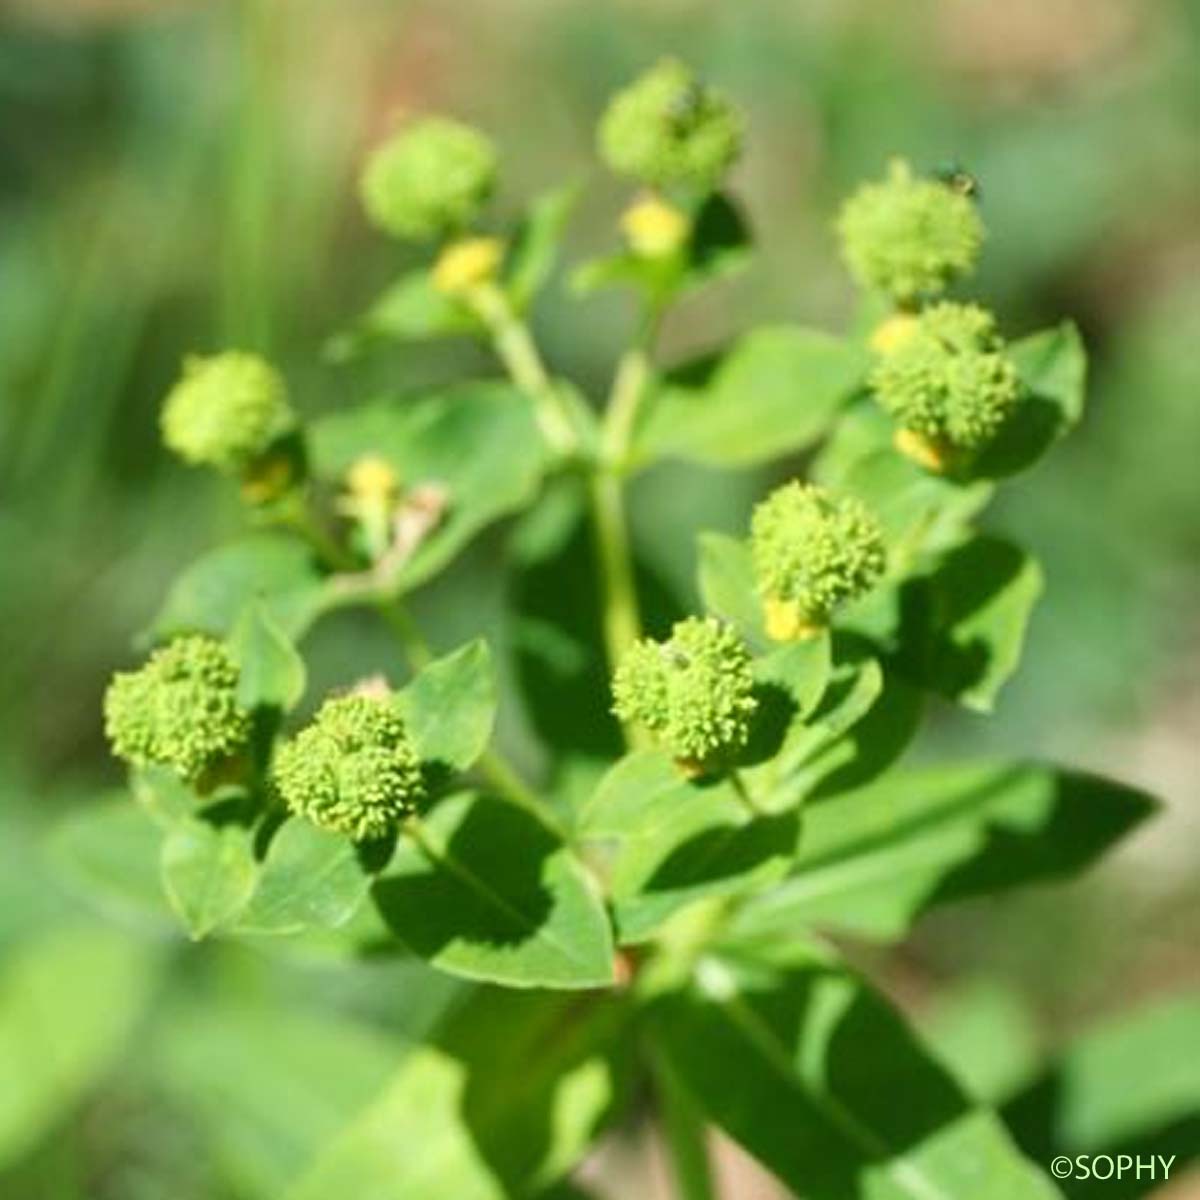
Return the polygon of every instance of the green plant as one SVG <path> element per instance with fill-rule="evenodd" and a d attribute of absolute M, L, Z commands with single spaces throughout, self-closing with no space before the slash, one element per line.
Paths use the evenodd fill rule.
<path fill-rule="evenodd" d="M 187 568 L 152 623 L 150 662 L 113 682 L 105 708 L 113 750 L 132 767 L 132 793 L 153 823 L 167 897 L 193 936 L 316 941 L 349 954 L 406 952 L 480 987 L 444 1031 L 408 1059 L 381 1099 L 321 1153 L 291 1196 L 548 1196 L 640 1086 L 649 1086 L 674 1153 L 681 1195 L 712 1196 L 699 1129 L 717 1123 L 798 1193 L 812 1197 L 1051 1196 L 1055 1186 L 1016 1150 L 999 1118 L 959 1087 L 841 955 L 830 930 L 887 942 L 934 904 L 1081 869 L 1150 810 L 1146 798 L 1123 786 L 1042 765 L 998 762 L 910 769 L 897 761 L 919 731 L 927 696 L 986 711 L 1016 667 L 1042 575 L 1025 551 L 975 524 L 1000 483 L 1038 460 L 1083 414 L 1084 349 L 1070 324 L 1003 343 L 985 310 L 936 298 L 973 266 L 983 233 L 974 198 L 902 164 L 849 200 L 839 224 L 848 266 L 867 288 L 859 331 L 842 337 L 785 323 L 745 333 L 701 362 L 664 368 L 655 360 L 659 326 L 673 304 L 747 260 L 750 231 L 722 182 L 740 147 L 742 123 L 727 101 L 670 61 L 616 98 L 600 126 L 608 165 L 650 187 L 620 219 L 626 247 L 574 270 L 573 290 L 627 289 L 639 319 L 604 406 L 594 406 L 544 364 L 525 316 L 554 273 L 576 187 L 542 196 L 512 233 L 480 227 L 496 164 L 488 142 L 454 122 L 421 121 L 372 157 L 362 179 L 366 213 L 387 233 L 439 242 L 433 263 L 404 275 L 330 349 L 335 360 L 366 352 L 375 341 L 471 336 L 491 343 L 508 375 L 296 421 L 275 371 L 242 354 L 189 367 L 163 412 L 167 440 L 183 457 L 237 474 L 255 531 Z M 537 626 L 533 656 L 604 663 L 614 686 L 528 690 L 529 709 L 550 706 L 557 730 L 537 771 L 512 764 L 492 739 L 499 684 L 483 640 L 436 656 L 420 635 L 406 601 L 488 525 L 519 514 L 510 555 L 566 591 L 576 568 L 561 530 L 580 511 L 593 528 L 597 610 L 570 595 L 558 627 Z M 808 481 L 784 484 L 748 515 L 742 538 L 697 531 L 697 588 L 706 616 L 677 611 L 645 637 L 642 588 L 625 518 L 628 480 L 668 458 L 737 469 L 805 453 Z M 290 738 L 284 731 L 307 688 L 299 642 L 325 613 L 372 609 L 394 630 L 413 669 L 405 686 L 353 678 Z M 74 855 L 126 813 L 116 806 L 70 843 Z M 463 1063 L 499 1062 L 502 1077 L 463 1078 Z"/>

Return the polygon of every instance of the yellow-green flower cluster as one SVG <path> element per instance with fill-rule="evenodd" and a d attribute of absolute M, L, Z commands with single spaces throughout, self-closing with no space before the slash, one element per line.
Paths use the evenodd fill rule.
<path fill-rule="evenodd" d="M 601 156 L 613 171 L 654 187 L 683 187 L 703 192 L 713 189 L 741 152 L 744 122 L 736 109 L 722 93 L 703 84 L 678 60 L 664 59 L 613 97 L 599 124 L 598 139 Z"/>
<path fill-rule="evenodd" d="M 311 724 L 280 749 L 273 770 L 275 785 L 289 810 L 326 829 L 348 835 L 358 842 L 386 836 L 406 814 L 412 813 L 425 794 L 419 759 L 410 743 L 403 720 L 389 699 L 354 694 L 327 699 Z"/>
<path fill-rule="evenodd" d="M 180 638 L 154 652 L 138 671 L 117 673 L 103 698 L 106 733 L 115 754 L 134 766 L 166 765 L 194 785 L 211 769 L 243 750 L 251 733 L 251 716 L 237 701 L 238 668 L 223 645 L 210 637 L 195 635 Z"/>
<path fill-rule="evenodd" d="M 286 384 L 277 370 L 257 355 L 233 351 L 206 357 L 190 357 L 185 361 L 183 375 L 166 396 L 160 418 L 163 437 L 168 447 L 189 463 L 207 465 L 233 473 L 245 471 L 277 442 L 296 428 L 297 420 L 288 398 Z"/>
<path fill-rule="evenodd" d="M 768 633 L 778 640 L 789 640 L 824 629 L 836 608 L 869 592 L 881 578 L 887 565 L 884 538 L 878 522 L 866 506 L 854 497 L 834 495 L 820 487 L 793 481 L 777 489 L 756 507 L 751 522 L 751 555 L 758 588 L 766 606 Z"/>
<path fill-rule="evenodd" d="M 716 619 L 691 617 L 676 624 L 665 643 L 643 638 L 632 646 L 619 665 L 613 681 L 614 711 L 622 721 L 646 728 L 680 761 L 696 769 L 714 765 L 745 745 L 758 700 L 754 697 L 750 653 L 733 628 Z"/>
<path fill-rule="evenodd" d="M 386 232 L 400 238 L 421 241 L 461 231 L 474 220 L 494 188 L 498 163 L 495 147 L 484 134 L 457 121 L 442 117 L 428 117 L 411 123 L 370 155 L 360 181 L 361 200 L 371 221 Z"/>
<path fill-rule="evenodd" d="M 897 421 L 902 429 L 918 436 L 936 453 L 976 452 L 989 443 L 1020 401 L 1021 388 L 1017 372 L 1006 352 L 992 315 L 978 306 L 944 302 L 925 309 L 899 344 L 879 358 L 869 380 L 879 402 Z"/>
<path fill-rule="evenodd" d="M 838 222 L 844 260 L 859 285 L 883 292 L 901 305 L 911 305 L 921 297 L 939 295 L 951 282 L 969 273 L 975 266 L 985 233 L 975 202 L 964 193 L 940 179 L 916 177 L 907 162 L 895 160 L 884 180 L 863 185 L 844 204 Z"/>

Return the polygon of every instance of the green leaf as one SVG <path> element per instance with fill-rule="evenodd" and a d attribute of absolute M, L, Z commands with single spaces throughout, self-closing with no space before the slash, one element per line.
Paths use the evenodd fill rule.
<path fill-rule="evenodd" d="M 169 829 L 194 819 L 198 805 L 195 793 L 171 768 L 156 765 L 130 770 L 130 788 L 135 802 L 149 819 L 161 829 Z"/>
<path fill-rule="evenodd" d="M 801 825 L 795 811 L 764 815 L 754 811 L 730 779 L 688 779 L 663 753 L 643 750 L 626 756 L 608 772 L 580 815 L 581 835 L 591 840 L 617 840 L 610 868 L 610 896 L 621 943 L 640 943 L 653 935 L 674 912 L 698 899 L 742 893 L 782 878 L 796 852 Z"/>
<path fill-rule="evenodd" d="M 402 837 L 389 867 L 373 886 L 374 901 L 390 929 L 419 956 L 452 974 L 519 987 L 589 988 L 607 986 L 614 979 L 611 929 L 602 902 L 580 863 L 563 843 L 535 818 L 509 804 L 466 791 L 440 801 L 421 823 L 418 843 L 412 834 Z"/>
<path fill-rule="evenodd" d="M 770 326 L 745 334 L 725 353 L 669 374 L 649 401 L 647 418 L 635 438 L 633 457 L 643 463 L 663 457 L 675 457 L 724 466 L 745 466 L 806 448 L 821 437 L 860 384 L 868 361 L 861 347 L 818 331 L 797 326 Z"/>
<path fill-rule="evenodd" d="M 582 188 L 579 182 L 574 181 L 546 192 L 534 200 L 516 235 L 506 271 L 506 285 L 509 296 L 517 311 L 525 311 L 552 275 L 558 259 L 567 225 L 581 195 Z"/>
<path fill-rule="evenodd" d="M 0 1130 L 0 1169 L 16 1161 L 51 1127 L 64 1121 L 81 1099 L 117 1064 L 147 1003 L 156 974 L 156 957 L 141 945 L 113 931 L 80 925 L 44 931 L 5 960 L 0 977 Z"/>
<path fill-rule="evenodd" d="M 1036 333 L 1013 343 L 1011 354 L 1026 392 L 1024 401 L 993 443 L 975 464 L 975 472 L 981 476 L 1000 477 L 1013 474 L 1031 466 L 1061 437 L 1078 423 L 1084 411 L 1086 379 L 1086 354 L 1079 332 L 1071 322 L 1065 322 L 1058 327 Z"/>
<path fill-rule="evenodd" d="M 292 710 L 303 696 L 306 684 L 306 670 L 303 660 L 288 637 L 284 634 L 261 601 L 257 600 L 246 607 L 235 626 L 230 639 L 230 650 L 239 667 L 238 700 L 243 707 L 249 710 L 264 708 L 282 713 Z"/>
<path fill-rule="evenodd" d="M 237 1001 L 222 1004 L 212 996 L 173 1006 L 159 1023 L 150 1056 L 159 1084 L 189 1121 L 206 1154 L 216 1159 L 235 1186 L 237 1196 L 279 1198 L 315 1157 L 384 1087 L 407 1048 L 398 1039 L 343 1012 L 321 1014 L 299 1011 L 293 1003 L 253 1003 L 240 994 Z"/>
<path fill-rule="evenodd" d="M 898 660 L 903 670 L 928 687 L 977 711 L 990 711 L 999 692 L 1019 664 L 1030 616 L 1044 587 L 1040 566 L 1019 548 L 1002 539 L 980 535 L 948 552 L 930 574 L 905 586 L 901 601 L 903 617 L 899 635 Z"/>
<path fill-rule="evenodd" d="M 252 898 L 236 918 L 236 930 L 243 933 L 294 934 L 312 928 L 335 929 L 349 921 L 367 896 L 371 880 L 351 839 L 319 828 L 297 818 L 288 818 L 271 839 Z"/>
<path fill-rule="evenodd" d="M 1060 1193 L 1017 1149 L 998 1118 L 968 1101 L 943 1069 L 926 1055 L 894 1011 L 835 961 L 815 957 L 790 962 L 701 960 L 692 986 L 660 996 L 650 1007 L 651 1029 L 683 1085 L 706 1114 L 798 1194 L 816 1200 L 1014 1200 L 1048 1200 Z"/>
<path fill-rule="evenodd" d="M 178 575 L 150 629 L 150 635 L 160 640 L 189 632 L 204 632 L 220 637 L 229 635 L 248 603 L 257 599 L 282 633 L 293 640 L 301 637 L 321 611 L 325 581 L 309 547 L 297 538 L 277 533 L 257 533 L 207 553 Z"/>
<path fill-rule="evenodd" d="M 763 651 L 773 645 L 765 633 L 762 601 L 757 589 L 748 543 L 723 534 L 704 532 L 699 535 L 698 587 L 704 604 L 709 612 L 731 623 L 754 650 Z"/>
<path fill-rule="evenodd" d="M 527 396 L 504 384 L 477 382 L 459 385 L 417 400 L 374 403 L 319 419 L 312 426 L 310 443 L 315 474 L 324 479 L 339 480 L 355 461 L 368 454 L 382 456 L 394 467 L 405 486 L 436 485 L 446 490 L 446 508 L 440 521 L 389 581 L 392 591 L 408 591 L 440 571 L 482 528 L 502 516 L 526 506 L 534 495 L 547 464 L 547 454 Z M 338 603 L 337 580 L 328 601 Z"/>
<path fill-rule="evenodd" d="M 1174 1158 L 1170 1178 L 1184 1177 L 1197 1156 L 1197 1115 L 1200 1111 L 1200 1065 L 1194 1052 L 1200 1038 L 1200 994 L 1194 990 L 1139 1005 L 1072 1038 L 1047 1072 L 1005 1108 L 1004 1116 L 1029 1154 L 1048 1162 L 1056 1155 L 1100 1154 Z M 1146 1180 L 1129 1176 L 1104 1183 L 1104 1192 L 1128 1200 L 1146 1195 Z M 1081 1183 L 1077 1194 L 1096 1193 L 1095 1184 Z"/>
<path fill-rule="evenodd" d="M 627 1008 L 611 995 L 580 998 L 552 994 L 528 995 L 486 989 L 477 991 L 432 1043 L 411 1053 L 378 1098 L 326 1148 L 284 1200 L 325 1200 L 333 1194 L 376 1200 L 505 1200 L 517 1196 L 538 1196 L 576 1165 L 615 1105 L 625 1074 Z"/>
<path fill-rule="evenodd" d="M 396 698 L 412 743 L 422 761 L 446 770 L 465 771 L 481 756 L 491 738 L 497 703 L 496 679 L 489 648 L 481 638 L 424 667 Z"/>
<path fill-rule="evenodd" d="M 803 845 L 791 876 L 771 892 L 751 899 L 731 927 L 731 938 L 787 937 L 807 926 L 830 926 L 881 941 L 904 935 L 918 915 L 935 904 L 1042 880 L 1066 877 L 1086 867 L 1155 809 L 1146 795 L 1116 783 L 1042 766 L 982 763 L 896 772 L 863 788 L 807 806 Z"/>
<path fill-rule="evenodd" d="M 325 347 L 326 357 L 335 362 L 343 362 L 357 357 L 379 341 L 417 342 L 441 338 L 474 334 L 481 329 L 478 318 L 463 304 L 434 288 L 429 270 L 421 269 L 404 275 L 382 293 L 366 312 L 348 329 L 330 338 Z"/>
<path fill-rule="evenodd" d="M 163 884 L 172 907 L 183 921 L 193 939 L 198 940 L 228 923 L 245 905 L 254 891 L 257 873 L 248 830 L 238 825 L 215 826 L 203 820 L 194 820 L 168 831 L 162 846 L 161 870 Z"/>
<path fill-rule="evenodd" d="M 50 864 L 69 887 L 108 914 L 123 919 L 132 919 L 156 929 L 174 924 L 163 894 L 159 866 L 162 832 L 124 793 L 78 807 L 54 825 L 46 844 Z"/>

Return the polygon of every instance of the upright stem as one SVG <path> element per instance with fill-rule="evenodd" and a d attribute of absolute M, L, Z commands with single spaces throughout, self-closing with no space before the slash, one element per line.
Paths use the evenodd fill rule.
<path fill-rule="evenodd" d="M 504 292 L 492 282 L 472 288 L 468 301 L 490 330 L 494 348 L 513 381 L 533 399 L 538 422 L 548 442 L 559 452 L 566 453 L 575 448 L 576 436 L 559 393 L 546 370 L 526 325 L 516 314 Z"/>
<path fill-rule="evenodd" d="M 625 518 L 621 484 L 619 474 L 602 464 L 590 477 L 589 484 L 595 539 L 604 587 L 603 626 L 606 650 L 610 666 L 613 670 L 630 647 L 641 634 L 640 614 L 634 578 L 630 545 Z"/>
<path fill-rule="evenodd" d="M 669 1155 L 676 1193 L 681 1200 L 716 1200 L 717 1195 L 712 1177 L 704 1124 L 690 1098 L 683 1089 L 659 1051 L 652 1049 L 649 1055 L 662 1136 Z"/>

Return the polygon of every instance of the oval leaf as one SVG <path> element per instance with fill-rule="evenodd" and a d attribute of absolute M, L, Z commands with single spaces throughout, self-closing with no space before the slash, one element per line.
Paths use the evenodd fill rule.
<path fill-rule="evenodd" d="M 238 700 L 243 707 L 250 710 L 264 708 L 278 712 L 289 712 L 302 698 L 306 683 L 306 670 L 303 660 L 261 601 L 255 601 L 245 609 L 230 638 L 230 650 L 239 667 Z"/>
<path fill-rule="evenodd" d="M 312 928 L 331 929 L 349 922 L 369 892 L 370 878 L 351 839 L 318 828 L 308 822 L 292 817 L 281 826 L 271 841 L 259 875 L 256 890 L 235 924 L 239 933 L 293 934 Z"/>
<path fill-rule="evenodd" d="M 465 771 L 481 756 L 491 738 L 497 703 L 495 674 L 488 646 L 481 638 L 421 669 L 410 684 L 397 694 L 396 702 L 404 718 L 410 739 L 423 763 L 447 770 Z"/>
<path fill-rule="evenodd" d="M 163 884 L 171 904 L 184 923 L 193 939 L 199 940 L 225 924 L 243 908 L 254 890 L 257 873 L 248 830 L 238 825 L 216 826 L 194 819 L 169 831 L 162 845 L 161 867 Z"/>
<path fill-rule="evenodd" d="M 607 914 L 583 868 L 560 840 L 528 813 L 486 796 L 464 792 L 442 800 L 420 826 L 420 842 L 403 835 L 390 865 L 372 888 L 378 911 L 392 931 L 419 956 L 448 972 L 516 987 L 586 988 L 607 986 L 613 979 L 613 944 Z"/>

